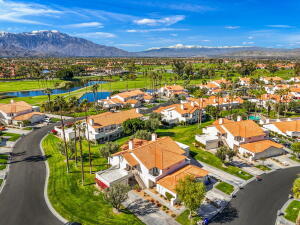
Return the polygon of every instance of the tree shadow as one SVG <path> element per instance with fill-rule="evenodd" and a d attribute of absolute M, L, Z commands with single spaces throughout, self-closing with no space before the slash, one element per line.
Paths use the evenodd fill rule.
<path fill-rule="evenodd" d="M 49 158 L 53 156 L 49 155 L 32 155 L 34 156 L 29 156 L 22 159 L 21 160 L 11 161 L 10 164 L 12 164 L 20 162 L 36 162 L 45 161 Z"/>
<path fill-rule="evenodd" d="M 159 210 L 155 204 L 144 200 L 142 199 L 138 199 L 132 202 L 127 206 L 127 210 L 128 210 L 135 214 L 136 215 L 140 216 L 144 216 L 149 214 L 157 212 Z"/>
<path fill-rule="evenodd" d="M 156 133 L 161 137 L 162 136 L 167 136 L 174 137 L 175 135 L 175 133 L 173 132 L 166 132 L 168 131 L 165 132 L 164 131 Z"/>
<path fill-rule="evenodd" d="M 238 213 L 237 209 L 232 206 L 230 202 L 225 209 L 224 209 L 222 213 L 219 214 L 215 217 L 214 217 L 212 221 L 218 223 L 226 223 L 234 221 L 237 217 L 238 219 Z"/>

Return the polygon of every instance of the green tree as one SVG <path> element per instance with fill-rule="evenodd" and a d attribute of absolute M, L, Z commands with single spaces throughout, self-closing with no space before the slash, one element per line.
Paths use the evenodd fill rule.
<path fill-rule="evenodd" d="M 56 72 L 56 77 L 63 80 L 69 80 L 73 79 L 74 75 L 74 72 L 70 69 L 65 68 L 67 69 L 63 69 Z"/>
<path fill-rule="evenodd" d="M 133 135 L 135 139 L 136 138 L 146 140 L 151 140 L 151 132 L 150 132 L 146 130 L 139 130 Z"/>
<path fill-rule="evenodd" d="M 133 134 L 137 131 L 145 128 L 145 122 L 143 120 L 136 118 L 134 119 L 129 119 L 123 122 L 122 124 L 123 132 L 128 135 Z"/>
<path fill-rule="evenodd" d="M 221 146 L 223 147 L 218 148 L 216 153 L 215 155 L 224 163 L 226 159 L 227 153 L 227 148 L 225 146 Z"/>
<path fill-rule="evenodd" d="M 120 147 L 117 143 L 111 142 L 107 142 L 105 145 L 100 148 L 100 155 L 104 158 L 108 159 L 111 155 L 119 151 Z M 109 160 L 108 163 L 109 165 Z"/>
<path fill-rule="evenodd" d="M 108 188 L 104 191 L 104 196 L 105 200 L 111 204 L 117 211 L 119 211 L 122 205 L 122 201 L 123 203 L 128 197 L 128 192 L 130 189 L 130 187 L 121 183 L 117 183 Z"/>
<path fill-rule="evenodd" d="M 158 119 L 149 119 L 147 120 L 146 120 L 144 124 L 145 130 L 150 131 L 148 132 L 152 132 L 159 128 L 159 127 L 161 123 Z"/>
<path fill-rule="evenodd" d="M 52 89 L 48 88 L 45 90 L 44 89 L 44 93 L 47 95 L 48 99 L 48 111 L 49 111 L 53 110 L 51 108 L 51 94 L 53 93 Z"/>
<path fill-rule="evenodd" d="M 178 184 L 177 184 L 175 189 L 178 196 L 178 197 L 190 211 L 189 219 L 190 218 L 191 219 L 192 218 L 192 214 L 199 208 L 204 198 L 206 193 L 206 189 L 204 184 L 202 183 L 204 182 L 198 182 L 195 180 L 193 176 L 187 176 L 183 179 L 179 180 Z"/>
<path fill-rule="evenodd" d="M 300 178 L 298 178 L 294 181 L 293 185 L 292 190 L 295 198 L 299 199 L 300 197 Z"/>
<path fill-rule="evenodd" d="M 291 146 L 292 151 L 296 154 L 299 159 L 300 149 L 300 142 L 294 142 Z"/>

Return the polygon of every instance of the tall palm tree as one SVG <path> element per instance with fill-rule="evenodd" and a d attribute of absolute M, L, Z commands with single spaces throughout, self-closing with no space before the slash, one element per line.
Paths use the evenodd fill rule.
<path fill-rule="evenodd" d="M 77 132 L 78 126 L 75 120 L 75 117 L 74 120 L 73 126 L 74 132 L 74 144 L 75 158 L 75 165 L 77 168 Z"/>
<path fill-rule="evenodd" d="M 45 91 L 44 89 L 44 93 L 48 96 L 48 110 L 51 111 L 52 111 L 51 108 L 51 95 L 53 92 L 53 90 L 49 88 L 48 87 Z"/>
<path fill-rule="evenodd" d="M 86 126 L 85 129 L 86 127 L 86 132 L 88 144 L 89 158 L 90 174 L 92 174 L 92 163 L 91 152 L 91 148 L 89 136 L 88 120 L 87 110 L 88 112 L 88 102 L 85 98 L 82 103 L 84 107 L 85 113 Z"/>
<path fill-rule="evenodd" d="M 55 101 L 55 102 L 59 107 L 60 115 L 61 119 L 61 123 L 63 135 L 63 139 L 65 150 L 66 159 L 67 169 L 67 173 L 69 173 L 69 165 L 68 150 L 67 143 L 65 135 L 65 127 L 63 118 L 62 113 L 63 108 L 66 103 L 64 98 L 61 96 L 57 96 L 54 101 Z"/>
<path fill-rule="evenodd" d="M 97 98 L 97 94 L 99 86 L 98 84 L 94 84 L 92 87 L 92 91 L 94 96 L 94 103 L 96 107 Z"/>
<path fill-rule="evenodd" d="M 81 166 L 82 181 L 82 185 L 84 185 L 85 176 L 84 175 L 84 169 L 83 160 L 83 156 L 82 141 L 81 135 L 82 130 L 84 133 L 84 129 L 83 127 L 79 125 L 78 127 L 79 133 L 79 146 L 80 150 Z"/>

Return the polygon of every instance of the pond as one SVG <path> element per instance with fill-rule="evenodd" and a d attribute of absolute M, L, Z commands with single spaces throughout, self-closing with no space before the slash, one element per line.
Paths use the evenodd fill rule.
<path fill-rule="evenodd" d="M 105 99 L 110 96 L 111 92 L 97 92 L 94 96 L 94 93 L 90 92 L 85 94 L 80 98 L 80 102 L 81 101 L 85 99 L 87 99 L 89 103 L 90 102 L 94 102 L 96 97 L 96 101 L 97 100 Z"/>
<path fill-rule="evenodd" d="M 62 88 L 52 89 L 52 94 L 61 94 L 74 91 L 84 87 L 94 85 L 94 84 L 107 83 L 104 81 L 90 81 L 88 82 L 73 82 L 66 88 Z M 25 91 L 9 92 L 1 93 L 2 96 L 19 97 L 32 97 L 37 96 L 46 95 L 44 91 L 45 90 L 34 90 L 32 91 Z"/>

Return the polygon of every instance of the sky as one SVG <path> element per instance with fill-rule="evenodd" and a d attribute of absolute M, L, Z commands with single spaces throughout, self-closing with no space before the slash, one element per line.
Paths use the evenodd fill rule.
<path fill-rule="evenodd" d="M 0 0 L 0 31 L 17 33 L 38 30 L 57 30 L 70 35 L 84 38 L 99 44 L 114 46 L 129 51 L 139 51 L 151 48 L 181 45 L 214 46 L 254 46 L 284 48 L 300 48 L 300 0 L 294 0 L 184 0 L 156 0 L 152 1 L 142 0 L 32 0 L 25 1 Z"/>

